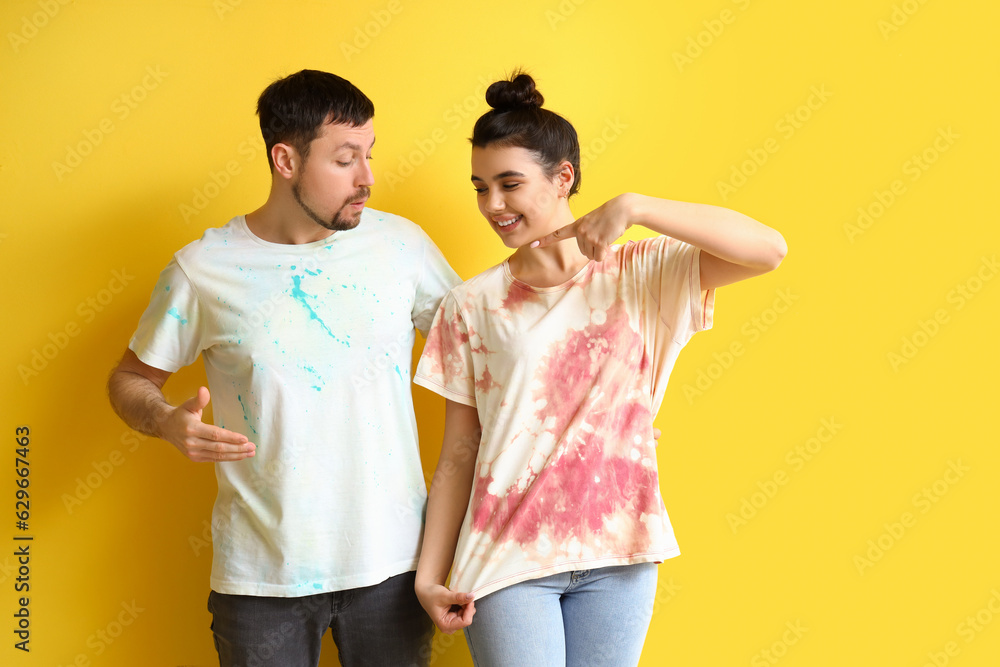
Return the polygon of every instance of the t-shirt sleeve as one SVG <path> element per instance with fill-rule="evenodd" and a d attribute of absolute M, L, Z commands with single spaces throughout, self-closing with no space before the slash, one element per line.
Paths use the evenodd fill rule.
<path fill-rule="evenodd" d="M 414 376 L 414 382 L 448 399 L 473 407 L 477 405 L 475 395 L 475 374 L 468 328 L 454 293 L 449 293 L 443 300 L 434 318 Z"/>
<path fill-rule="evenodd" d="M 461 282 L 460 278 L 450 266 L 439 249 L 427 235 L 422 232 L 424 242 L 420 272 L 411 317 L 415 327 L 426 337 L 436 312 L 445 294 L 453 287 Z"/>
<path fill-rule="evenodd" d="M 715 289 L 702 290 L 700 282 L 700 248 L 667 236 L 660 236 L 638 242 L 636 256 L 643 279 L 657 309 L 660 323 L 667 327 L 673 340 L 682 346 L 695 333 L 712 327 Z"/>
<path fill-rule="evenodd" d="M 202 350 L 202 309 L 195 287 L 174 258 L 161 273 L 147 307 L 129 344 L 129 348 L 146 364 L 171 373 L 194 362 Z"/>

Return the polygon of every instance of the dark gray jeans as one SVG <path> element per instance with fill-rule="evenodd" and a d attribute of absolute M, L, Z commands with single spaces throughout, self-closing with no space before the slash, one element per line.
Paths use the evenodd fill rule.
<path fill-rule="evenodd" d="M 221 667 L 315 667 L 319 664 L 322 636 L 330 628 L 343 667 L 427 667 L 430 655 L 433 625 L 415 597 L 413 571 L 390 578 L 377 585 L 296 598 L 263 597 L 210 593 L 208 607 L 213 616 L 212 629 Z"/>

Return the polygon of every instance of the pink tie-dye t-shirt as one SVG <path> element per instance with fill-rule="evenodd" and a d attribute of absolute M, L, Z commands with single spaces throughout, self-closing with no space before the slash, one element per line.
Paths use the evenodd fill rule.
<path fill-rule="evenodd" d="M 567 571 L 663 560 L 680 554 L 659 490 L 652 424 L 677 355 L 693 333 L 711 327 L 715 291 L 700 289 L 698 248 L 662 235 L 618 246 L 601 262 L 591 262 L 569 281 L 556 287 L 535 288 L 513 278 L 506 261 L 456 287 L 444 298 L 429 334 L 413 381 L 451 400 L 476 407 L 483 430 L 470 501 L 457 546 L 451 581 L 452 589 L 482 596 L 518 582 Z"/>

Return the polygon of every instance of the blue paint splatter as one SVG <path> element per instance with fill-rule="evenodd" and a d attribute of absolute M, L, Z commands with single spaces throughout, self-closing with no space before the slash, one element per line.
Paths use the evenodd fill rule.
<path fill-rule="evenodd" d="M 306 273 L 313 276 L 317 276 L 321 274 L 322 270 L 319 269 L 315 271 L 315 272 L 308 269 L 305 269 Z"/>
<path fill-rule="evenodd" d="M 168 285 L 166 287 L 165 285 L 165 290 L 169 292 L 172 286 Z"/>
<path fill-rule="evenodd" d="M 246 406 L 242 400 L 241 395 L 238 395 L 238 400 L 243 410 L 244 415 L 244 419 L 247 424 L 253 433 L 257 435 L 257 432 L 253 425 L 250 422 L 249 417 L 248 410 Z"/>
<path fill-rule="evenodd" d="M 321 385 L 325 386 L 325 382 L 319 372 L 314 369 L 314 368 L 307 364 L 303 364 L 302 367 L 307 371 L 315 376 L 319 383 L 311 386 L 317 391 L 321 391 L 322 389 Z"/>
<path fill-rule="evenodd" d="M 349 342 L 338 338 L 318 315 L 310 304 L 305 300 L 308 298 L 314 299 L 317 297 L 305 293 L 301 288 L 302 276 L 292 276 L 294 287 L 291 292 L 291 296 L 302 304 L 310 312 L 310 318 L 318 322 L 331 338 L 340 343 L 350 346 Z"/>
<path fill-rule="evenodd" d="M 179 321 L 182 325 L 186 325 L 188 322 L 188 320 L 183 318 L 182 317 L 176 307 L 171 307 L 167 312 L 167 314 L 173 317 Z"/>

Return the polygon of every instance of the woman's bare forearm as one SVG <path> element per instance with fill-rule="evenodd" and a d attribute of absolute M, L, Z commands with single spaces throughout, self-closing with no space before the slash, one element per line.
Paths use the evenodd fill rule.
<path fill-rule="evenodd" d="M 433 584 L 444 585 L 453 562 L 456 546 L 471 494 L 481 432 L 476 408 L 449 401 L 446 413 L 444 440 L 441 455 L 430 487 L 422 550 L 417 572 L 417 584 Z"/>

